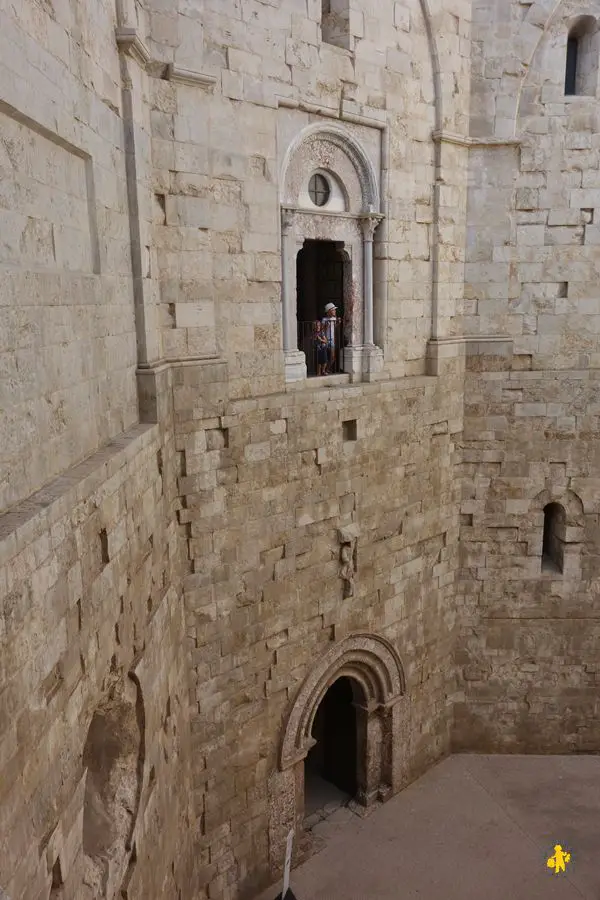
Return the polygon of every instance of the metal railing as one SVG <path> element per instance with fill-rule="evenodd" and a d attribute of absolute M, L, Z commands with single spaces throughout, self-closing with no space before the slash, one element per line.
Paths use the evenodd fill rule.
<path fill-rule="evenodd" d="M 298 321 L 298 348 L 305 353 L 307 365 L 307 377 L 317 377 L 340 373 L 342 369 L 342 355 L 344 343 L 343 334 L 343 319 L 338 319 L 333 322 L 322 323 L 321 321 L 304 322 Z"/>

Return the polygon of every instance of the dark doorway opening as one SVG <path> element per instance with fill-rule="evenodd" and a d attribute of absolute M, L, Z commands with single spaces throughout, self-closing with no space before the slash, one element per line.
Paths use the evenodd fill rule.
<path fill-rule="evenodd" d="M 307 819 L 319 820 L 354 798 L 358 790 L 357 775 L 357 720 L 352 681 L 347 677 L 341 677 L 329 688 L 317 710 L 311 734 L 316 742 L 307 755 L 305 763 L 305 815 Z"/>
<path fill-rule="evenodd" d="M 345 286 L 348 282 L 350 261 L 344 250 L 343 242 L 307 240 L 297 257 L 297 301 L 298 347 L 306 356 L 308 377 L 313 377 L 342 372 L 342 352 L 344 344 L 345 296 Z M 336 307 L 335 324 L 322 321 L 328 318 L 324 307 L 333 303 Z"/>

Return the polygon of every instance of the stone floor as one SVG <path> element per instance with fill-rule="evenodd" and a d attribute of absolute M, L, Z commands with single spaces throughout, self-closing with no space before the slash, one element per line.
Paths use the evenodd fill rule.
<path fill-rule="evenodd" d="M 541 757 L 456 755 L 442 762 L 419 780 L 366 818 L 357 817 L 347 808 L 341 808 L 313 827 L 313 833 L 326 841 L 322 850 L 292 872 L 291 885 L 298 900 L 535 900 L 600 900 L 600 756 Z M 557 842 L 572 854 L 565 873 L 556 874 L 545 864 Z M 262 895 L 261 900 L 274 900 L 280 885 Z"/>
<path fill-rule="evenodd" d="M 305 782 L 305 817 L 304 824 L 306 829 L 312 829 L 314 825 L 328 817 L 340 808 L 346 806 L 352 798 L 334 785 L 326 781 L 315 773 L 310 773 Z"/>

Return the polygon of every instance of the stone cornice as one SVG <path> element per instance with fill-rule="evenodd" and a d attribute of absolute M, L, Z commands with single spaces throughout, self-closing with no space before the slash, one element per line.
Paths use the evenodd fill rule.
<path fill-rule="evenodd" d="M 470 149 L 477 148 L 516 147 L 521 145 L 521 141 L 518 137 L 506 138 L 497 138 L 493 137 L 483 138 L 460 135 L 446 131 L 434 131 L 432 134 L 433 141 L 437 143 L 448 143 L 463 147 Z"/>
<path fill-rule="evenodd" d="M 429 343 L 440 345 L 447 345 L 467 343 L 504 343 L 513 341 L 513 337 L 509 335 L 464 334 L 447 337 L 442 337 L 431 339 Z"/>
<path fill-rule="evenodd" d="M 121 27 L 116 29 L 115 34 L 116 40 L 119 50 L 137 62 L 141 68 L 145 69 L 150 60 L 150 52 L 145 44 L 138 35 L 137 29 L 130 27 Z"/>
<path fill-rule="evenodd" d="M 323 106 L 318 104 L 306 102 L 287 97 L 279 96 L 276 99 L 277 107 L 282 108 L 296 110 L 344 122 L 361 125 L 383 131 L 387 129 L 386 110 L 376 111 L 382 113 L 382 118 L 380 119 L 342 109 Z"/>
<path fill-rule="evenodd" d="M 289 220 L 296 215 L 320 216 L 361 222 L 364 220 L 376 219 L 378 224 L 386 217 L 382 214 L 374 212 L 364 211 L 360 213 L 356 213 L 337 211 L 331 211 L 321 208 L 310 208 L 290 206 L 283 204 L 281 206 L 282 223 L 284 227 L 290 227 L 293 222 Z"/>
<path fill-rule="evenodd" d="M 166 77 L 167 80 L 192 86 L 207 87 L 211 87 L 216 84 L 217 80 L 216 76 L 204 74 L 196 71 L 176 66 L 175 64 L 169 63 L 167 68 Z"/>
<path fill-rule="evenodd" d="M 168 357 L 149 363 L 142 365 L 138 364 L 136 374 L 140 375 L 161 372 L 173 367 L 182 366 L 215 365 L 223 365 L 228 362 L 224 357 L 216 356 L 191 356 L 189 357 Z"/>

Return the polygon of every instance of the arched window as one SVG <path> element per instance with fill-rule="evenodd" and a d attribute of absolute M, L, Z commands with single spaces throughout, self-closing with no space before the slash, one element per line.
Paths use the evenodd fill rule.
<path fill-rule="evenodd" d="M 566 516 L 565 509 L 558 503 L 550 503 L 544 507 L 544 522 L 542 552 L 542 571 L 562 573 L 564 564 L 564 548 L 566 537 Z"/>
<path fill-rule="evenodd" d="M 599 46 L 598 23 L 593 16 L 582 16 L 570 29 L 567 41 L 565 77 L 565 95 L 596 96 L 598 85 L 598 68 Z"/>

